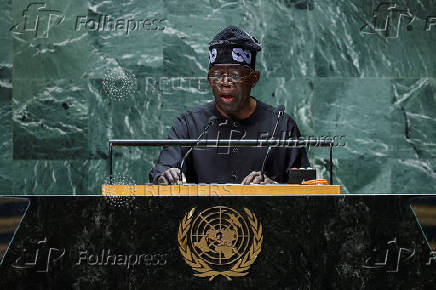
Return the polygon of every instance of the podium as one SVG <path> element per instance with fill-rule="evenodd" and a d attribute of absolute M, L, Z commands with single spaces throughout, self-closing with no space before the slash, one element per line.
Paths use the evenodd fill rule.
<path fill-rule="evenodd" d="M 166 139 L 134 140 L 114 139 L 109 140 L 109 185 L 102 185 L 102 195 L 116 195 L 167 196 L 218 196 L 222 197 L 229 196 L 272 196 L 301 195 L 337 195 L 341 193 L 339 185 L 309 185 L 287 184 L 259 185 L 223 184 L 194 184 L 172 185 L 112 185 L 113 168 L 112 167 L 112 153 L 114 147 L 129 146 L 173 146 L 190 147 L 191 149 L 195 147 L 227 147 L 231 146 L 252 147 L 268 147 L 268 151 L 273 147 L 304 147 L 308 146 L 323 147 L 329 147 L 330 165 L 329 171 L 331 184 L 333 180 L 333 172 L 332 167 L 333 161 L 332 152 L 334 144 L 334 140 L 311 140 L 289 139 L 285 140 L 275 139 L 262 140 L 248 139 L 235 140 L 227 139 L 200 139 Z"/>
<path fill-rule="evenodd" d="M 29 207 L 0 267 L 0 289 L 31 289 L 37 276 L 38 282 L 57 288 L 88 288 L 189 289 L 247 289 L 346 288 L 358 288 L 362 285 L 369 289 L 376 289 L 383 285 L 388 289 L 411 288 L 422 285 L 421 289 L 433 289 L 435 282 L 436 259 L 428 244 L 434 241 L 433 232 L 435 197 L 421 196 L 428 201 L 413 202 L 411 211 L 411 201 L 420 196 L 402 195 L 329 195 L 329 186 L 249 185 L 225 185 L 235 195 L 259 189 L 258 195 L 249 195 L 209 197 L 199 196 L 162 197 L 142 196 L 131 197 L 115 196 L 26 196 Z M 225 228 L 236 230 L 219 232 L 212 237 L 233 239 L 236 251 L 232 264 L 213 264 L 212 253 L 201 240 L 202 236 L 211 236 L 206 225 L 218 226 L 221 221 Z M 129 193 L 134 189 L 136 194 L 145 194 L 146 185 L 110 185 L 103 189 Z M 155 189 L 162 195 L 171 189 L 193 194 L 194 185 L 159 186 L 148 185 L 147 190 Z M 422 234 L 421 225 L 428 228 L 428 239 Z M 199 193 L 210 185 L 198 185 Z M 268 193 L 278 194 L 271 197 Z"/>
<path fill-rule="evenodd" d="M 102 187 L 102 195 L 126 196 L 130 195 L 139 196 L 218 196 L 222 197 L 229 196 L 276 196 L 299 195 L 337 195 L 341 193 L 340 185 L 292 185 L 288 184 L 260 185 L 221 184 L 194 184 L 172 185 L 110 185 L 104 184 Z"/>

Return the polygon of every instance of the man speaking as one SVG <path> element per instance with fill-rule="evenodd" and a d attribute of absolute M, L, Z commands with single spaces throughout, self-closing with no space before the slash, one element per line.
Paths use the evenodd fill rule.
<path fill-rule="evenodd" d="M 261 45 L 256 39 L 237 27 L 229 26 L 219 33 L 215 37 L 209 44 L 209 64 L 208 83 L 214 95 L 214 100 L 204 105 L 183 112 L 175 121 L 169 133 L 168 139 L 253 139 L 264 140 L 272 138 L 280 139 L 299 138 L 300 132 L 294 120 L 284 112 L 283 106 L 275 108 L 256 99 L 249 94 L 259 80 L 261 74 L 255 70 L 256 55 L 261 49 Z M 237 183 L 248 184 L 285 183 L 287 180 L 286 169 L 291 168 L 309 167 L 309 163 L 305 148 L 297 148 L 271 147 L 269 153 L 267 147 L 239 147 L 189 148 L 174 146 L 163 147 L 157 163 L 149 175 L 150 181 L 156 184 L 177 184 L 185 175 L 187 183 Z"/>

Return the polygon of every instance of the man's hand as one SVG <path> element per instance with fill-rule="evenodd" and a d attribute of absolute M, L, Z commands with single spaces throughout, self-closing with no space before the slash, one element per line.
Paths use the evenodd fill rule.
<path fill-rule="evenodd" d="M 241 183 L 241 184 L 245 185 L 254 184 L 276 184 L 278 183 L 269 178 L 264 174 L 264 178 L 265 176 L 263 183 L 261 180 L 261 172 L 259 171 L 254 171 L 249 174 L 249 175 L 245 177 Z"/>
<path fill-rule="evenodd" d="M 183 183 L 181 182 L 185 180 L 185 176 L 184 175 L 179 168 L 169 168 L 161 174 L 161 175 L 158 179 L 158 184 L 164 184 L 162 185 L 173 184 L 178 184 Z"/>

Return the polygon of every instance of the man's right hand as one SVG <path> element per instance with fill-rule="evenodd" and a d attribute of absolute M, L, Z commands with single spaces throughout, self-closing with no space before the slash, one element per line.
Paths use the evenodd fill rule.
<path fill-rule="evenodd" d="M 158 184 L 164 184 L 162 185 L 173 184 L 179 184 L 182 182 L 181 178 L 183 179 L 184 175 L 179 168 L 170 168 L 168 169 L 162 173 L 158 179 Z M 183 178 L 182 176 L 183 174 Z"/>

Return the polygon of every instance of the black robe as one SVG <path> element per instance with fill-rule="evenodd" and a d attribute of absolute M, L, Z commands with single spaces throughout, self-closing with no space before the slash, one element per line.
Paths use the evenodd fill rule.
<path fill-rule="evenodd" d="M 264 140 L 271 138 L 277 119 L 279 110 L 256 99 L 257 104 L 254 112 L 250 117 L 240 120 L 234 120 L 223 117 L 217 110 L 213 101 L 201 106 L 185 111 L 175 121 L 168 135 L 168 139 L 197 139 L 206 126 L 211 116 L 217 117 L 213 125 L 208 129 L 208 133 L 201 139 L 253 139 Z M 192 150 L 185 162 L 184 170 L 188 183 L 241 183 L 246 176 L 253 171 L 260 171 L 268 147 L 197 147 Z M 268 177 L 280 183 L 287 183 L 286 169 L 291 168 L 310 167 L 305 148 L 295 148 L 273 147 L 269 154 L 265 167 L 265 172 Z M 167 146 L 161 152 L 157 163 L 149 175 L 150 181 L 156 184 L 159 176 L 167 169 L 172 167 L 179 168 L 182 158 L 190 147 Z M 295 121 L 286 113 L 279 120 L 278 126 L 274 137 L 279 139 L 297 138 L 301 136 Z"/>

